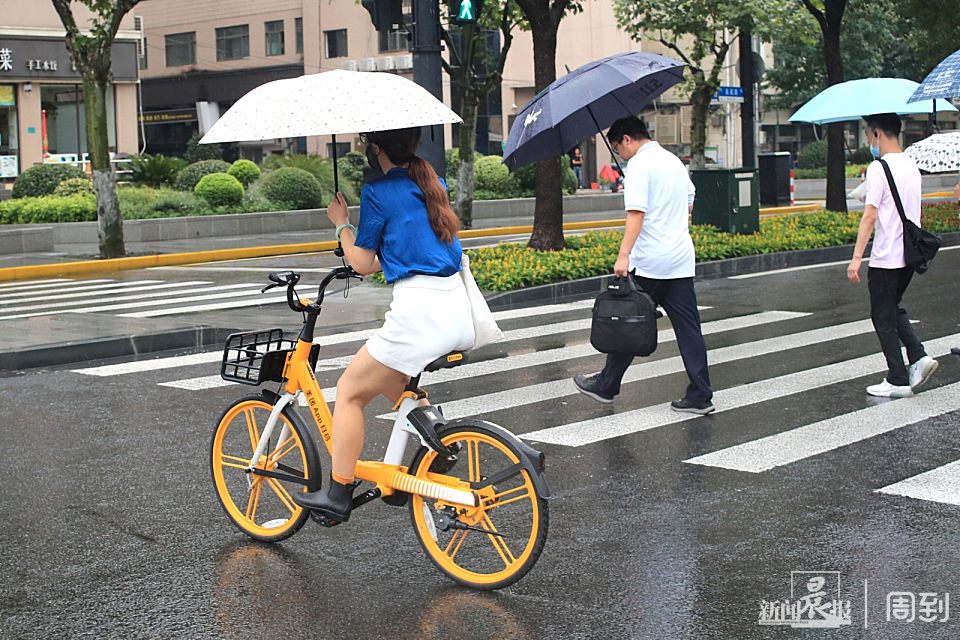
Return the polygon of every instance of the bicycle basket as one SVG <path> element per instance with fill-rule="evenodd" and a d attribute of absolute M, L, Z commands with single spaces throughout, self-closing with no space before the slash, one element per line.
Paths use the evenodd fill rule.
<path fill-rule="evenodd" d="M 233 382 L 255 386 L 267 381 L 284 382 L 283 371 L 286 360 L 286 356 L 294 350 L 297 341 L 285 338 L 283 330 L 278 328 L 268 330 L 231 334 L 227 339 L 224 349 L 220 374 L 222 379 Z M 310 360 L 311 368 L 315 368 L 319 352 L 319 345 L 315 344 L 311 347 Z"/>

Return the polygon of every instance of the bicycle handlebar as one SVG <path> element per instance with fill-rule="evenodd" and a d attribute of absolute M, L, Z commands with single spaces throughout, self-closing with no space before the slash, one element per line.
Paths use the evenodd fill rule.
<path fill-rule="evenodd" d="M 277 287 L 286 285 L 288 306 L 294 311 L 308 313 L 319 313 L 325 294 L 325 289 L 335 279 L 345 280 L 351 278 L 363 279 L 362 277 L 349 266 L 335 268 L 323 278 L 318 288 L 318 296 L 315 302 L 306 305 L 301 303 L 295 292 L 295 287 L 301 278 L 300 274 L 292 271 L 272 272 L 267 277 L 273 283 L 262 288 L 262 292 Z"/>

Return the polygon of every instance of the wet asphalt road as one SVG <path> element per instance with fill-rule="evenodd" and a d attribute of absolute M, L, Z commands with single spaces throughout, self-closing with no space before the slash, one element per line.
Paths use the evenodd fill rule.
<path fill-rule="evenodd" d="M 216 363 L 102 378 L 76 374 L 66 367 L 0 378 L 2 463 L 0 470 L 0 638 L 715 638 L 737 640 L 792 637 L 945 639 L 960 637 L 960 621 L 887 623 L 885 597 L 889 591 L 960 593 L 960 506 L 876 493 L 878 489 L 960 459 L 960 413 L 953 411 L 759 474 L 684 463 L 687 459 L 886 402 L 868 398 L 862 389 L 882 376 L 870 375 L 661 427 L 575 447 L 544 443 L 552 492 L 550 535 L 538 565 L 520 583 L 497 593 L 477 593 L 454 586 L 425 558 L 413 534 L 408 511 L 375 502 L 357 512 L 348 525 L 326 530 L 311 523 L 290 540 L 272 546 L 249 542 L 228 523 L 213 494 L 208 462 L 210 434 L 224 405 L 248 390 L 233 386 L 196 393 L 157 385 L 176 378 L 216 374 Z M 838 266 L 749 279 L 705 281 L 698 285 L 704 323 L 769 310 L 807 312 L 810 316 L 707 336 L 712 350 L 868 318 L 867 287 L 848 285 Z M 546 427 L 639 409 L 668 401 L 682 392 L 686 376 L 674 373 L 630 383 L 611 407 L 576 394 L 492 412 L 487 417 L 522 434 Z M 759 626 L 760 602 L 790 597 L 790 571 L 839 571 L 841 599 L 850 601 L 852 625 L 835 630 Z M 719 391 L 879 352 L 874 334 L 864 334 L 711 366 L 714 385 Z M 959 333 L 956 297 L 960 250 L 939 256 L 935 270 L 915 280 L 905 302 L 924 340 Z M 438 403 L 597 371 L 603 358 L 589 356 L 434 386 L 425 383 Z M 479 357 L 496 358 L 587 342 L 587 330 L 577 330 L 489 347 Z M 367 451 L 377 456 L 386 444 L 387 424 L 371 417 L 388 409 L 380 401 L 371 407 Z M 960 358 L 945 355 L 929 390 L 960 381 Z M 543 325 L 543 316 L 502 321 L 505 330 Z M 322 358 L 351 354 L 357 343 L 324 347 Z M 552 314 L 549 323 L 586 317 L 587 309 Z M 678 355 L 674 342 L 660 346 L 653 360 Z M 318 373 L 321 386 L 333 386 L 338 371 Z M 238 315 L 207 316 L 235 327 Z M 356 298 L 376 310 L 377 297 Z M 864 580 L 869 586 L 864 629 Z"/>

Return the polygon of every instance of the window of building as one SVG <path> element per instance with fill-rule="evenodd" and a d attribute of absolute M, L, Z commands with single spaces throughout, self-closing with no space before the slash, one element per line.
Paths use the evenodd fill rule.
<path fill-rule="evenodd" d="M 0 178 L 12 178 L 17 176 L 19 172 L 19 159 L 17 110 L 14 85 L 0 85 Z"/>
<path fill-rule="evenodd" d="M 345 57 L 348 55 L 347 50 L 347 29 L 338 29 L 340 30 L 324 31 L 325 38 L 327 58 Z"/>
<path fill-rule="evenodd" d="M 40 89 L 41 99 L 42 118 L 46 120 L 46 128 L 48 141 L 47 152 L 53 156 L 64 156 L 60 161 L 75 162 L 82 160 L 82 155 L 88 151 L 85 118 L 84 96 L 81 85 L 69 84 L 62 85 L 52 84 L 43 84 Z M 115 150 L 116 144 L 115 104 L 113 91 L 107 91 L 106 103 L 108 143 L 111 150 Z"/>
<path fill-rule="evenodd" d="M 220 61 L 241 59 L 249 57 L 250 53 L 249 44 L 249 25 L 239 25 L 237 26 L 225 27 L 216 29 L 216 59 Z"/>
<path fill-rule="evenodd" d="M 298 54 L 302 54 L 304 49 L 303 36 L 303 19 L 298 17 L 299 18 L 295 18 L 295 52 Z"/>
<path fill-rule="evenodd" d="M 284 20 L 278 20 L 276 21 L 269 21 L 265 22 L 265 52 L 267 56 L 274 56 L 285 54 L 284 38 Z"/>
<path fill-rule="evenodd" d="M 142 40 L 142 52 L 138 56 L 139 69 L 142 70 L 147 69 L 148 65 L 148 42 L 145 36 Z"/>
<path fill-rule="evenodd" d="M 408 38 L 408 32 L 404 29 L 394 29 L 394 30 L 378 32 L 378 46 L 379 52 L 407 51 L 411 49 L 411 44 Z M 412 16 L 408 14 L 403 14 L 403 24 L 409 24 L 412 20 Z"/>
<path fill-rule="evenodd" d="M 165 49 L 166 67 L 196 64 L 196 36 L 195 32 L 184 32 L 186 33 L 171 34 L 165 35 Z"/>
<path fill-rule="evenodd" d="M 337 141 L 335 150 L 333 143 L 326 143 L 327 157 L 332 158 L 334 157 L 334 150 L 336 153 L 336 157 L 339 158 L 346 156 L 351 150 L 351 144 L 348 142 L 345 143 Z"/>

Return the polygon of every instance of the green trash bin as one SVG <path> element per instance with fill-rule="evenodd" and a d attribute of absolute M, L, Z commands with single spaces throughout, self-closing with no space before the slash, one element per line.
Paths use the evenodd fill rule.
<path fill-rule="evenodd" d="M 692 213 L 692 224 L 710 224 L 725 232 L 736 234 L 751 234 L 759 231 L 759 184 L 756 168 L 717 169 L 690 170 L 690 177 L 696 189 L 696 196 Z"/>

